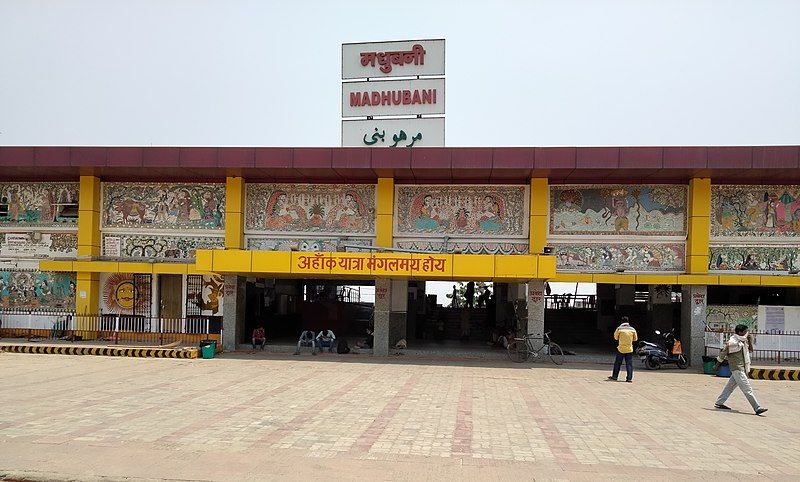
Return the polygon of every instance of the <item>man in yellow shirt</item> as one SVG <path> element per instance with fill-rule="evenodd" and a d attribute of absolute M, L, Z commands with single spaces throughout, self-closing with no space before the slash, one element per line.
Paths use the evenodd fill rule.
<path fill-rule="evenodd" d="M 633 376 L 633 343 L 638 340 L 637 332 L 629 323 L 628 316 L 623 316 L 619 327 L 615 330 L 614 337 L 618 342 L 617 352 L 612 375 L 607 379 L 617 381 L 623 359 L 625 360 L 627 376 L 625 381 L 631 383 Z"/>

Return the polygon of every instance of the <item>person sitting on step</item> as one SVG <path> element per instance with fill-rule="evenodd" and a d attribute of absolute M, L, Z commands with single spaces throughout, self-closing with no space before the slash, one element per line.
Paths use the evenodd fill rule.
<path fill-rule="evenodd" d="M 264 327 L 258 327 L 253 330 L 252 339 L 252 346 L 254 351 L 257 345 L 259 345 L 261 350 L 264 350 L 266 341 L 265 332 Z"/>
<path fill-rule="evenodd" d="M 305 346 L 308 347 L 309 345 L 312 349 L 312 355 L 316 355 L 315 338 L 315 333 L 312 331 L 304 330 L 301 334 L 297 344 L 297 348 L 294 354 L 299 355 L 301 346 Z"/>
<path fill-rule="evenodd" d="M 317 335 L 316 339 L 319 350 L 321 353 L 326 346 L 329 352 L 333 352 L 336 338 L 332 330 L 321 330 Z"/>

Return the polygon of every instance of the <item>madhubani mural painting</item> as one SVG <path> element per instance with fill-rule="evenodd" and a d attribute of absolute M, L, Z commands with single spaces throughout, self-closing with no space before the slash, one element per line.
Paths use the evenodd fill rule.
<path fill-rule="evenodd" d="M 103 228 L 191 229 L 224 229 L 225 196 L 225 184 L 177 184 L 135 183 L 104 183 L 103 188 Z"/>
<path fill-rule="evenodd" d="M 550 208 L 551 212 L 550 229 L 551 234 L 597 234 L 613 235 L 622 234 L 675 236 L 686 234 L 686 219 L 687 187 L 679 185 L 621 185 L 617 186 L 551 186 Z"/>
<path fill-rule="evenodd" d="M 737 324 L 744 324 L 752 331 L 758 331 L 758 305 L 707 305 L 707 311 L 706 324 L 710 329 L 717 330 L 725 330 L 732 331 Z"/>
<path fill-rule="evenodd" d="M 132 274 L 126 273 L 101 273 L 100 277 L 101 295 L 101 311 L 105 314 L 133 315 L 135 310 L 138 313 L 145 313 L 149 312 L 150 297 L 145 295 L 150 293 L 150 287 L 145 285 L 150 277 L 136 277 Z"/>
<path fill-rule="evenodd" d="M 189 260 L 194 259 L 196 250 L 201 249 L 212 249 L 224 247 L 224 238 L 217 237 L 162 236 L 140 235 L 115 235 L 105 234 L 103 238 L 103 255 L 108 257 L 127 258 L 176 259 Z"/>
<path fill-rule="evenodd" d="M 79 183 L 57 183 L 37 182 L 35 183 L 0 183 L 0 225 L 49 226 L 75 225 L 77 221 L 77 210 L 75 206 L 78 202 Z"/>
<path fill-rule="evenodd" d="M 246 184 L 246 230 L 254 232 L 336 233 L 349 234 L 374 234 L 375 202 L 375 186 L 370 184 L 354 185 L 268 184 Z"/>
<path fill-rule="evenodd" d="M 800 186 L 753 186 L 719 185 L 712 187 L 712 236 L 737 237 L 792 237 L 800 235 Z"/>
<path fill-rule="evenodd" d="M 717 246 L 711 245 L 710 250 L 709 269 L 722 271 L 729 270 L 772 271 L 787 271 L 800 268 L 800 249 L 796 246 Z"/>
<path fill-rule="evenodd" d="M 429 185 L 403 185 L 396 187 L 395 210 L 395 235 L 400 236 L 417 235 L 444 235 L 460 237 L 485 236 L 528 236 L 528 186 L 472 185 L 455 186 Z"/>
<path fill-rule="evenodd" d="M 394 244 L 398 248 L 423 251 L 452 253 L 457 251 L 464 254 L 528 254 L 528 243 L 506 242 L 479 242 L 457 241 L 450 241 L 446 243 L 437 241 L 419 240 L 397 240 Z"/>
<path fill-rule="evenodd" d="M 360 249 L 354 246 L 371 246 L 373 242 L 372 238 L 349 239 L 325 238 L 272 238 L 249 236 L 246 239 L 246 245 L 248 250 L 269 251 L 287 251 L 295 249 L 299 251 L 307 251 L 314 252 L 321 251 L 325 252 L 348 251 L 352 252 L 369 251 Z"/>
<path fill-rule="evenodd" d="M 48 309 L 73 310 L 75 306 L 75 299 L 76 279 L 74 273 L 61 273 L 30 271 L 0 271 L 0 307 L 7 309 Z"/>
<path fill-rule="evenodd" d="M 614 271 L 620 267 L 631 271 L 683 271 L 685 266 L 685 244 L 638 244 L 634 243 L 626 244 L 588 244 L 554 244 L 557 267 L 564 270 L 581 270 Z"/>
<path fill-rule="evenodd" d="M 77 256 L 77 233 L 70 232 L 46 233 L 31 232 L 27 233 L 0 233 L 0 256 L 31 259 L 50 258 L 69 258 Z"/>
<path fill-rule="evenodd" d="M 223 315 L 224 279 L 223 275 L 213 274 L 215 275 L 203 275 L 201 284 L 196 288 L 190 283 L 187 295 L 190 304 L 200 311 L 201 315 L 219 316 Z"/>

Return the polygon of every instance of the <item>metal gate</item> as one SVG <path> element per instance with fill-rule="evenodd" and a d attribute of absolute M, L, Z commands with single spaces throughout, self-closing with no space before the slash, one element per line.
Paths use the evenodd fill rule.
<path fill-rule="evenodd" d="M 203 281 L 203 275 L 187 275 L 186 312 L 187 317 L 194 316 L 198 316 L 202 314 L 202 307 L 203 303 L 202 299 Z"/>
<path fill-rule="evenodd" d="M 143 317 L 149 320 L 152 314 L 152 294 L 151 290 L 152 284 L 152 275 L 148 274 L 134 274 L 134 300 L 133 315 L 136 317 Z"/>

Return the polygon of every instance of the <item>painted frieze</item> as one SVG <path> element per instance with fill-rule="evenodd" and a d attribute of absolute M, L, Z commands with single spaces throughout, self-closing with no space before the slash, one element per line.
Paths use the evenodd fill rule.
<path fill-rule="evenodd" d="M 480 237 L 487 236 L 528 237 L 528 186 L 477 185 L 447 186 L 439 185 L 403 185 L 396 187 L 395 210 L 395 236 L 427 236 Z"/>
<path fill-rule="evenodd" d="M 758 305 L 708 305 L 706 322 L 708 327 L 713 330 L 722 330 L 731 331 L 739 324 L 744 324 L 752 331 L 758 331 Z"/>
<path fill-rule="evenodd" d="M 561 270 L 596 271 L 614 271 L 620 267 L 630 271 L 683 271 L 685 266 L 685 244 L 671 243 L 630 243 L 596 244 L 554 244 L 557 266 Z"/>
<path fill-rule="evenodd" d="M 796 246 L 721 246 L 711 245 L 710 250 L 709 269 L 721 271 L 736 270 L 759 271 L 787 271 L 800 268 L 800 249 Z"/>
<path fill-rule="evenodd" d="M 178 236 L 128 235 L 104 234 L 103 239 L 103 255 L 112 258 L 161 259 L 190 260 L 194 259 L 196 250 L 201 249 L 215 249 L 224 247 L 224 238 L 206 236 L 202 237 Z"/>
<path fill-rule="evenodd" d="M 103 187 L 103 228 L 118 228 L 182 230 L 191 229 L 222 230 L 224 226 L 225 198 L 225 184 L 105 183 Z"/>
<path fill-rule="evenodd" d="M 75 183 L 59 183 L 37 182 L 35 183 L 0 183 L 0 227 L 19 226 L 39 226 L 44 227 L 77 225 L 77 209 L 79 185 Z"/>
<path fill-rule="evenodd" d="M 436 253 L 448 253 L 459 252 L 465 254 L 528 254 L 528 243 L 510 242 L 481 242 L 459 241 L 450 241 L 446 243 L 437 241 L 421 240 L 399 240 L 395 242 L 395 247 L 405 249 L 423 251 L 428 251 Z"/>
<path fill-rule="evenodd" d="M 135 310 L 138 313 L 149 313 L 150 295 L 149 276 L 137 277 L 129 273 L 100 273 L 101 299 L 101 313 L 108 314 L 133 315 Z"/>
<path fill-rule="evenodd" d="M 800 235 L 800 186 L 757 186 L 717 185 L 712 187 L 712 236 L 723 237 L 796 237 Z"/>
<path fill-rule="evenodd" d="M 559 235 L 593 234 L 600 235 L 646 235 L 677 236 L 686 234 L 686 210 L 687 190 L 686 186 L 676 185 L 609 185 L 605 186 L 552 186 L 550 204 L 551 216 L 549 233 Z"/>
<path fill-rule="evenodd" d="M 73 232 L 41 233 L 37 231 L 24 233 L 0 233 L 0 256 L 12 258 L 36 259 L 49 258 L 74 258 L 77 254 L 77 234 Z"/>
<path fill-rule="evenodd" d="M 30 271 L 0 271 L 0 306 L 4 309 L 39 310 L 55 309 L 62 310 L 73 310 L 75 306 L 75 299 L 76 279 L 74 273 L 61 273 Z"/>
<path fill-rule="evenodd" d="M 361 234 L 375 234 L 375 186 L 370 184 L 326 185 L 298 184 L 246 184 L 246 228 L 248 232 L 278 233 Z"/>
<path fill-rule="evenodd" d="M 343 239 L 329 238 L 313 238 L 309 237 L 297 238 L 275 238 L 252 236 L 247 236 L 246 241 L 247 249 L 261 251 L 286 251 L 293 250 L 315 252 L 325 252 L 348 251 L 354 252 L 365 251 L 350 246 L 371 246 L 373 242 L 372 238 Z"/>

